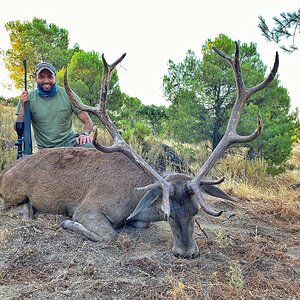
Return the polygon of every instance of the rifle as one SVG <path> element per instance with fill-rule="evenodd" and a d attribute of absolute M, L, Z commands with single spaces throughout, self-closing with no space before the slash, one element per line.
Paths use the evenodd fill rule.
<path fill-rule="evenodd" d="M 18 148 L 18 150 L 17 159 L 22 158 L 23 154 L 23 136 L 24 126 L 24 122 L 16 122 L 16 131 L 18 136 L 18 140 L 15 144 Z"/>
<path fill-rule="evenodd" d="M 24 105 L 24 154 L 28 154 L 26 155 L 32 154 L 32 147 L 31 128 L 31 123 L 30 104 L 28 100 Z M 24 73 L 24 83 L 25 89 L 27 92 L 27 63 L 26 58 L 24 61 L 23 59 Z"/>
<path fill-rule="evenodd" d="M 28 100 L 24 105 L 24 122 L 16 122 L 16 129 L 18 137 L 18 141 L 14 144 L 18 147 L 18 152 L 17 159 L 21 158 L 23 155 L 23 153 L 27 155 L 32 154 L 32 148 L 31 127 L 31 121 L 30 108 L 30 104 Z M 26 58 L 24 61 L 23 59 L 24 73 L 24 87 L 27 92 L 27 63 Z M 24 145 L 24 151 L 23 148 L 23 143 Z"/>

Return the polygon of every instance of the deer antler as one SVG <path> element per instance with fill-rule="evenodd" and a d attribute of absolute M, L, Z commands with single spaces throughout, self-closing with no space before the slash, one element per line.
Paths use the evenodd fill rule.
<path fill-rule="evenodd" d="M 145 161 L 126 143 L 110 118 L 106 111 L 107 96 L 109 88 L 109 84 L 111 76 L 115 68 L 124 58 L 127 54 L 124 54 L 111 65 L 109 65 L 102 54 L 102 59 L 104 66 L 104 70 L 101 87 L 99 106 L 93 107 L 85 105 L 78 100 L 73 94 L 69 86 L 67 78 L 67 70 L 65 71 L 64 78 L 64 85 L 70 101 L 79 109 L 93 114 L 99 118 L 99 119 L 109 132 L 114 140 L 114 145 L 107 147 L 97 142 L 97 132 L 94 136 L 93 141 L 95 147 L 99 150 L 105 152 L 121 152 L 134 162 L 137 165 L 151 178 L 156 182 L 146 187 L 138 188 L 145 190 L 149 189 L 155 186 L 161 187 L 163 195 L 162 209 L 168 217 L 170 215 L 170 209 L 169 198 L 173 191 L 173 186 L 162 177 Z"/>
<path fill-rule="evenodd" d="M 235 47 L 236 47 L 234 59 L 233 59 L 218 49 L 213 46 L 213 50 L 223 58 L 226 59 L 233 69 L 237 88 L 237 97 L 224 135 L 220 142 L 202 166 L 199 171 L 191 181 L 189 184 L 189 188 L 194 192 L 203 210 L 212 215 L 218 216 L 223 212 L 216 212 L 208 207 L 200 191 L 200 185 L 204 183 L 205 177 L 209 172 L 218 160 L 224 153 L 229 146 L 235 143 L 243 143 L 251 141 L 258 137 L 262 130 L 262 120 L 259 114 L 258 117 L 258 124 L 256 130 L 251 134 L 247 136 L 242 136 L 237 134 L 236 130 L 240 117 L 242 109 L 250 96 L 268 86 L 276 76 L 279 64 L 279 59 L 277 51 L 276 54 L 274 65 L 268 77 L 261 83 L 251 88 L 246 88 L 243 81 L 240 65 L 239 56 L 239 47 L 237 43 L 235 43 Z"/>

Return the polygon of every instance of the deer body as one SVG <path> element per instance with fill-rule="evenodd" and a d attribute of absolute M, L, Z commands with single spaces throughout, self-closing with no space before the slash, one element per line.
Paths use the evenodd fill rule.
<path fill-rule="evenodd" d="M 104 153 L 94 149 L 77 148 L 69 147 L 43 150 L 17 161 L 8 169 L 4 171 L 0 179 L 0 195 L 4 201 L 5 208 L 24 204 L 32 207 L 34 211 L 57 214 L 63 214 L 73 217 L 73 221 L 66 221 L 62 223 L 62 227 L 82 234 L 94 241 L 113 241 L 117 236 L 116 229 L 127 223 L 137 227 L 146 226 L 152 221 L 160 221 L 165 220 L 165 215 L 161 209 L 161 198 L 155 201 L 129 221 L 125 221 L 135 209 L 146 191 L 139 191 L 135 188 L 149 185 L 152 181 L 144 172 L 122 153 Z M 187 215 L 188 225 L 192 219 L 188 210 L 192 209 L 192 218 L 198 211 L 198 204 L 185 196 L 181 198 L 185 192 L 180 190 L 178 181 L 186 182 L 190 177 L 178 174 L 171 176 L 171 181 L 177 181 L 179 198 L 175 195 L 171 204 L 172 216 L 178 214 Z M 193 232 L 184 234 L 186 239 L 191 241 L 187 242 L 188 247 L 181 247 L 181 240 L 177 241 L 173 253 L 191 257 L 198 255 L 198 248 L 192 238 Z M 189 226 L 182 224 L 182 231 L 190 231 Z"/>
<path fill-rule="evenodd" d="M 152 181 L 140 169 L 121 153 L 114 153 L 108 154 L 93 149 L 71 148 L 61 148 L 44 150 L 20 160 L 1 175 L 1 194 L 7 207 L 17 205 L 29 201 L 36 211 L 48 213 L 61 213 L 72 216 L 75 212 L 80 219 L 80 210 L 84 204 L 87 210 L 101 210 L 115 227 L 120 226 L 135 208 L 143 193 L 133 188 L 146 185 Z"/>

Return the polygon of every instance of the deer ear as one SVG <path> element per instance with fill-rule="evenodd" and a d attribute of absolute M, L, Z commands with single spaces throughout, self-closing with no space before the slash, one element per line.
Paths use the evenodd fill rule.
<path fill-rule="evenodd" d="M 135 209 L 126 220 L 130 220 L 134 218 L 137 214 L 141 212 L 145 209 L 149 207 L 157 198 L 162 192 L 160 188 L 156 188 L 154 189 L 149 191 L 145 193 L 145 194 L 139 202 Z"/>
<path fill-rule="evenodd" d="M 221 189 L 215 186 L 211 185 L 201 185 L 201 189 L 208 194 L 212 196 L 228 200 L 230 201 L 237 202 L 237 200 L 236 200 L 230 196 Z"/>

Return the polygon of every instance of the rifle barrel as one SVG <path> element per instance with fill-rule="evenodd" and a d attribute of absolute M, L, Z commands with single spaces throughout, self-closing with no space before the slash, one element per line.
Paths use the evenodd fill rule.
<path fill-rule="evenodd" d="M 31 122 L 30 105 L 29 101 L 27 101 L 24 106 L 24 140 L 23 138 L 24 144 L 24 154 L 28 154 L 26 155 L 32 154 L 32 147 L 31 128 Z M 26 91 L 27 89 L 27 63 L 26 58 L 23 62 L 24 70 L 24 85 Z"/>

